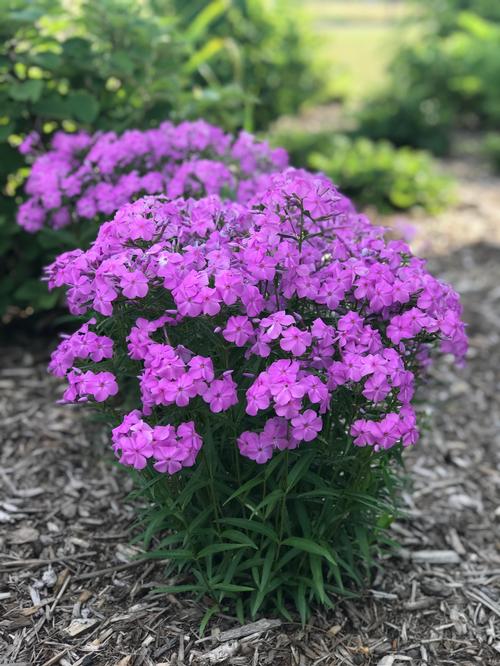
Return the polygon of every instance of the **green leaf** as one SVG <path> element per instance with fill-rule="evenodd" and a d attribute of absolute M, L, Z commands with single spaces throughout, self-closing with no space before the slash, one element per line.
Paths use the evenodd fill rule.
<path fill-rule="evenodd" d="M 314 555 L 317 555 L 326 559 L 332 564 L 336 564 L 335 560 L 326 546 L 317 543 L 309 539 L 298 537 L 291 537 L 282 542 L 283 544 Z"/>
<path fill-rule="evenodd" d="M 288 494 L 293 488 L 300 480 L 309 468 L 316 454 L 314 450 L 304 453 L 295 464 L 289 473 L 288 477 L 287 492 Z"/>
<path fill-rule="evenodd" d="M 24 82 L 19 82 L 11 83 L 8 88 L 8 92 L 11 98 L 17 101 L 28 102 L 26 101 L 36 102 L 38 101 L 43 90 L 44 84 L 43 80 L 39 79 L 31 79 Z"/>
<path fill-rule="evenodd" d="M 5 125 L 0 125 L 0 142 L 2 142 L 6 140 L 12 133 L 14 129 L 14 125 L 13 123 L 9 123 Z"/>
<path fill-rule="evenodd" d="M 71 114 L 68 103 L 67 97 L 55 92 L 51 92 L 35 103 L 33 109 L 35 113 L 44 118 L 60 120 L 67 119 Z"/>
<path fill-rule="evenodd" d="M 229 543 L 222 543 L 218 544 L 212 544 L 204 548 L 197 553 L 197 559 L 199 559 L 223 552 L 228 551 L 235 550 L 247 547 L 247 544 Z"/>
<path fill-rule="evenodd" d="M 194 592 L 204 592 L 207 590 L 204 586 L 193 584 L 185 584 L 183 585 L 161 586 L 155 588 L 155 592 L 169 594 L 185 593 Z"/>
<path fill-rule="evenodd" d="M 206 610 L 200 623 L 199 631 L 200 637 L 203 637 L 206 627 L 211 618 L 219 611 L 218 605 L 215 605 L 210 607 Z"/>
<path fill-rule="evenodd" d="M 80 122 L 88 123 L 92 123 L 98 115 L 100 106 L 98 100 L 91 94 L 85 91 L 77 91 L 68 95 L 68 107 L 70 110 L 73 117 Z"/>
<path fill-rule="evenodd" d="M 198 12 L 187 28 L 185 33 L 187 38 L 194 41 L 209 34 L 210 25 L 224 13 L 230 6 L 230 0 L 214 0 L 202 9 L 202 10 Z"/>
<path fill-rule="evenodd" d="M 303 583 L 300 583 L 297 589 L 295 596 L 295 600 L 296 606 L 300 616 L 303 627 L 307 623 L 308 611 L 305 595 L 305 587 Z"/>
<path fill-rule="evenodd" d="M 248 592 L 253 592 L 256 588 L 248 586 L 232 584 L 228 583 L 217 583 L 211 587 L 215 590 L 231 593 Z"/>
<path fill-rule="evenodd" d="M 225 538 L 230 539 L 235 542 L 248 546 L 254 549 L 258 549 L 258 548 L 254 541 L 241 531 L 229 529 L 222 532 L 222 536 Z"/>
<path fill-rule="evenodd" d="M 186 561 L 195 559 L 193 551 L 189 549 L 174 549 L 172 550 L 156 550 L 145 554 L 144 557 L 148 559 L 181 560 L 186 560 Z"/>
<path fill-rule="evenodd" d="M 225 518 L 218 521 L 218 522 L 224 525 L 230 525 L 266 536 L 273 541 L 278 542 L 279 540 L 278 536 L 274 530 L 268 525 L 257 521 L 240 518 Z"/>
<path fill-rule="evenodd" d="M 223 506 L 225 506 L 233 500 L 238 498 L 242 495 L 248 492 L 248 491 L 262 483 L 262 480 L 259 474 L 257 477 L 249 479 L 248 481 L 243 484 L 224 502 Z"/>
<path fill-rule="evenodd" d="M 322 604 L 326 604 L 326 595 L 324 587 L 323 575 L 322 568 L 322 562 L 320 558 L 312 554 L 309 559 L 310 563 L 311 571 L 313 577 L 313 581 L 315 586 L 315 592 L 318 599 Z"/>
<path fill-rule="evenodd" d="M 261 510 L 265 508 L 267 509 L 264 516 L 267 519 L 272 512 L 275 506 L 280 502 L 284 495 L 283 489 L 277 488 L 267 495 L 263 501 L 259 505 L 253 509 L 253 515 L 260 515 Z"/>

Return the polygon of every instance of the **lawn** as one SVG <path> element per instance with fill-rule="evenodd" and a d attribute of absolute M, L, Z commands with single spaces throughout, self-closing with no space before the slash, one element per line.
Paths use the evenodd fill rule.
<path fill-rule="evenodd" d="M 416 28 L 412 19 L 412 12 L 407 3 L 403 2 L 353 0 L 349 2 L 342 0 L 302 0 L 303 7 L 309 15 L 313 29 L 320 41 L 319 50 L 325 66 L 330 68 L 330 75 L 333 90 L 340 89 L 351 99 L 357 99 L 383 84 L 390 61 L 401 43 L 415 38 Z"/>

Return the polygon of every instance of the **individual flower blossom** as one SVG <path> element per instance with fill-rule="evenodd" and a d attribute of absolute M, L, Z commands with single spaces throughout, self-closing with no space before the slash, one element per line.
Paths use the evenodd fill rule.
<path fill-rule="evenodd" d="M 237 441 L 241 455 L 242 455 L 260 464 L 267 462 L 273 456 L 273 443 L 269 438 L 260 436 L 259 434 L 251 432 L 243 432 L 240 436 Z"/>
<path fill-rule="evenodd" d="M 312 338 L 310 333 L 306 331 L 302 331 L 295 326 L 290 326 L 281 334 L 280 347 L 285 351 L 289 351 L 295 356 L 302 356 L 305 352 L 307 348 L 311 343 Z"/>
<path fill-rule="evenodd" d="M 296 440 L 309 442 L 315 440 L 322 427 L 322 419 L 318 416 L 314 410 L 309 409 L 304 411 L 304 413 L 294 417 L 291 421 L 292 427 L 292 435 Z"/>
<path fill-rule="evenodd" d="M 260 436 L 261 443 L 267 448 L 270 446 L 275 449 L 284 450 L 290 447 L 290 440 L 288 430 L 288 423 L 286 419 L 278 417 L 274 417 L 266 421 L 263 431 Z"/>
<path fill-rule="evenodd" d="M 126 272 L 121 276 L 120 283 L 123 295 L 130 299 L 137 298 L 144 298 L 148 291 L 148 281 L 145 275 L 141 271 L 135 270 L 137 271 Z"/>
<path fill-rule="evenodd" d="M 91 395 L 98 402 L 102 402 L 115 395 L 118 393 L 118 387 L 115 376 L 110 372 L 105 371 L 103 372 L 93 373 L 92 371 L 88 371 L 82 376 L 80 392 L 83 394 Z"/>
<path fill-rule="evenodd" d="M 222 333 L 223 337 L 229 342 L 233 342 L 236 346 L 241 347 L 253 336 L 253 327 L 247 316 L 231 316 L 228 320 L 225 328 Z"/>
<path fill-rule="evenodd" d="M 221 379 L 213 381 L 208 388 L 203 394 L 203 398 L 209 405 L 211 411 L 217 413 L 225 411 L 238 402 L 237 393 L 237 386 L 230 376 L 226 376 Z"/>
<path fill-rule="evenodd" d="M 261 320 L 261 326 L 265 331 L 269 340 L 273 340 L 278 339 L 286 328 L 296 323 L 293 316 L 287 314 L 283 311 L 279 311 Z"/>

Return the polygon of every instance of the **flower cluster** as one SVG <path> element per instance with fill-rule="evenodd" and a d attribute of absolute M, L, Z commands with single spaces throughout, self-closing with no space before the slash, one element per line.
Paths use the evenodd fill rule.
<path fill-rule="evenodd" d="M 29 232 L 36 232 L 46 225 L 58 229 L 80 219 L 91 219 L 111 215 L 123 205 L 143 195 L 165 193 L 172 197 L 228 193 L 246 200 L 254 191 L 254 181 L 259 175 L 285 168 L 288 154 L 282 149 L 270 149 L 267 143 L 256 141 L 251 134 L 243 132 L 235 139 L 218 128 L 200 120 L 193 122 L 184 122 L 176 126 L 169 122 L 162 123 L 158 128 L 144 131 L 130 130 L 120 135 L 110 132 L 91 135 L 83 132 L 72 134 L 56 133 L 49 151 L 36 157 L 25 188 L 30 198 L 19 207 L 17 222 Z M 19 148 L 23 154 L 36 153 L 36 136 L 30 135 Z"/>
<path fill-rule="evenodd" d="M 372 225 L 325 177 L 293 168 L 257 177 L 247 203 L 224 200 L 214 193 L 201 199 L 148 196 L 120 208 L 111 222 L 103 224 L 91 249 L 63 254 L 46 270 L 50 286 L 66 286 L 71 313 L 92 317 L 86 325 L 62 342 L 52 356 L 51 371 L 68 377 L 67 401 L 100 401 L 121 392 L 109 403 L 123 421 L 113 432 L 113 446 L 122 463 L 142 470 L 150 460 L 155 470 L 171 475 L 192 464 L 216 431 L 223 433 L 224 447 L 258 463 L 266 463 L 276 452 L 308 445 L 328 447 L 339 433 L 360 447 L 372 447 L 375 452 L 412 444 L 418 440 L 417 418 L 412 403 L 416 381 L 428 365 L 435 347 L 462 360 L 468 348 L 459 300 L 452 288 L 427 273 L 425 262 L 413 256 L 405 242 L 384 239 L 384 229 Z M 259 162 L 244 136 L 230 148 L 243 170 L 252 170 Z M 227 149 L 227 139 L 221 136 L 209 145 L 213 151 Z M 183 183 L 195 172 L 184 164 Z M 138 395 L 134 410 L 128 413 L 131 395 Z M 210 174 L 215 180 L 226 178 L 224 170 Z M 184 184 L 169 194 L 177 196 L 186 189 Z"/>

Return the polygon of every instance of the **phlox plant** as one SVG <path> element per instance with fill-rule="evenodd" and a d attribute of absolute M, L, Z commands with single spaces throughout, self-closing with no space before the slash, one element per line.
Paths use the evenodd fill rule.
<path fill-rule="evenodd" d="M 280 148 L 271 149 L 266 142 L 259 142 L 247 132 L 241 132 L 237 138 L 202 120 L 175 124 L 165 121 L 157 128 L 146 130 L 129 130 L 120 135 L 112 131 L 90 134 L 82 131 L 75 133 L 56 132 L 49 151 L 42 151 L 37 133 L 28 134 L 19 149 L 33 164 L 24 188 L 29 198 L 18 208 L 17 221 L 28 232 L 59 230 L 69 227 L 80 235 L 94 239 L 98 229 L 91 222 L 100 223 L 116 212 L 121 206 L 143 195 L 165 193 L 171 198 L 182 196 L 198 197 L 210 194 L 217 194 L 246 200 L 253 191 L 254 180 L 260 174 L 279 170 L 287 166 L 287 152 Z M 57 235 L 63 242 L 68 233 L 66 229 Z"/>
<path fill-rule="evenodd" d="M 234 609 L 240 619 L 274 609 L 287 617 L 294 606 L 304 622 L 315 604 L 331 606 L 337 594 L 349 595 L 364 582 L 387 537 L 385 530 L 394 515 L 395 460 L 419 438 L 414 400 L 415 387 L 436 354 L 451 353 L 461 362 L 467 346 L 459 299 L 452 288 L 430 275 L 404 242 L 384 239 L 384 229 L 372 225 L 325 177 L 291 169 L 260 177 L 248 202 L 233 202 L 214 194 L 198 199 L 150 195 L 121 207 L 110 222 L 103 223 L 92 247 L 63 254 L 46 270 L 50 287 L 65 286 L 70 312 L 85 319 L 79 330 L 63 339 L 51 358 L 50 371 L 69 380 L 62 401 L 83 403 L 102 410 L 112 425 L 112 448 L 119 462 L 130 469 L 138 481 L 138 493 L 147 496 L 143 538 L 151 556 L 168 561 L 167 575 L 177 581 L 165 590 L 209 596 L 215 601 L 204 621 L 214 609 Z"/>

